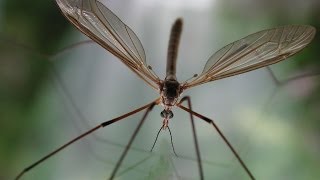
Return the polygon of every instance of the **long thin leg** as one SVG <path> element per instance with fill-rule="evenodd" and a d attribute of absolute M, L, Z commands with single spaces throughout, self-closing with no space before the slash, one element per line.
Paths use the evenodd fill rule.
<path fill-rule="evenodd" d="M 130 112 L 118 117 L 108 121 L 106 121 L 95 127 L 77 137 L 68 142 L 55 150 L 27 167 L 19 173 L 15 179 L 16 180 L 20 179 L 24 174 L 35 167 L 41 163 L 54 155 L 62 150 L 75 142 L 80 139 L 86 136 L 99 129 L 107 126 L 113 123 L 121 120 L 125 118 L 151 106 L 154 106 L 154 104 L 157 104 L 159 99 L 156 100 L 146 105 L 136 109 Z"/>
<path fill-rule="evenodd" d="M 190 108 L 184 107 L 186 106 L 181 105 L 181 101 L 177 106 L 182 109 L 196 116 L 202 120 L 203 120 L 212 125 L 216 130 L 221 137 L 227 145 L 229 148 L 233 153 L 241 165 L 252 180 L 254 180 L 255 179 L 253 175 L 238 154 L 231 144 L 227 139 L 222 132 L 214 122 L 214 121 L 196 112 L 192 111 L 192 109 Z"/>
<path fill-rule="evenodd" d="M 273 90 L 273 91 L 268 99 L 267 104 L 266 102 L 263 109 L 267 109 L 267 108 L 273 99 L 277 92 L 279 88 L 280 88 L 296 80 L 320 75 L 320 71 L 318 70 L 313 70 L 302 73 L 291 77 L 284 80 L 279 80 L 274 73 L 270 67 L 266 67 L 266 68 L 271 77 L 272 81 L 273 81 L 277 88 Z"/>
<path fill-rule="evenodd" d="M 181 178 L 181 177 L 178 172 L 176 168 L 172 159 L 173 158 L 170 158 L 170 162 L 172 166 L 173 171 L 176 176 L 177 179 L 180 180 Z"/>
<path fill-rule="evenodd" d="M 93 40 L 89 39 L 88 39 L 86 40 L 85 40 L 71 44 L 60 49 L 56 52 L 55 53 L 50 55 L 50 61 L 54 61 L 53 59 L 61 54 L 66 53 L 64 52 L 69 51 L 82 45 L 88 44 L 92 44 L 96 45 L 96 44 Z"/>
<path fill-rule="evenodd" d="M 144 163 L 152 157 L 152 154 L 149 154 L 148 156 L 134 164 L 128 167 L 122 171 L 118 173 L 116 177 L 119 177 L 124 174 L 131 170 L 136 169 L 136 167 Z M 147 171 L 140 171 L 143 173 L 147 173 Z"/>
<path fill-rule="evenodd" d="M 272 80 L 277 86 L 281 86 L 288 83 L 292 82 L 292 81 L 300 79 L 309 77 L 316 76 L 320 75 L 320 71 L 319 70 L 315 70 L 302 73 L 291 77 L 285 80 L 280 81 L 275 75 L 274 73 L 269 66 L 267 67 L 266 68 L 272 79 Z"/>
<path fill-rule="evenodd" d="M 65 52 L 73 49 L 77 47 L 81 46 L 85 44 L 96 44 L 93 40 L 89 39 L 85 40 L 75 43 L 69 45 L 64 47 L 53 53 L 47 54 L 49 53 L 46 53 L 38 52 L 35 48 L 31 47 L 26 44 L 16 41 L 15 40 L 4 37 L 1 37 L 0 35 L 0 42 L 2 42 L 5 44 L 6 44 L 21 48 L 22 49 L 32 53 L 50 61 L 54 61 L 53 59 L 57 56 L 64 53 Z"/>
<path fill-rule="evenodd" d="M 116 165 L 109 179 L 112 180 L 115 176 L 116 173 L 121 165 L 121 164 L 125 157 L 127 153 L 130 148 L 130 147 L 139 131 L 145 120 L 147 116 L 154 106 L 155 105 L 158 103 L 154 101 L 155 102 L 153 102 L 148 106 L 147 106 L 148 108 L 140 122 L 136 128 L 127 145 L 119 160 Z"/>
<path fill-rule="evenodd" d="M 200 152 L 198 143 L 197 139 L 195 126 L 194 124 L 193 113 L 191 113 L 192 109 L 190 97 L 188 96 L 184 96 L 186 97 L 183 97 L 179 103 L 180 105 L 183 101 L 187 101 L 188 103 L 189 109 L 191 110 L 190 112 L 190 116 L 192 128 L 193 136 L 194 136 L 194 140 L 196 152 L 198 164 L 200 176 L 200 179 L 203 180 L 204 178 L 203 174 L 203 170 L 201 160 Z"/>
<path fill-rule="evenodd" d="M 53 73 L 59 87 L 60 87 L 65 99 L 69 102 L 72 108 L 75 112 L 78 118 L 84 123 L 86 127 L 89 127 L 89 125 L 85 119 L 86 119 L 82 112 L 76 104 L 74 99 L 73 99 L 72 95 L 68 90 L 65 84 L 62 79 L 57 72 L 55 68 L 53 68 Z M 109 140 L 98 137 L 94 134 L 91 135 L 93 136 L 94 140 L 99 142 L 108 144 L 119 147 L 124 147 L 126 146 Z M 197 161 L 197 159 L 181 155 L 178 156 L 175 150 L 171 130 L 168 125 L 168 129 L 170 134 L 172 148 L 175 155 L 178 158 L 194 161 Z M 92 148 L 90 144 L 90 142 L 87 143 L 89 143 L 88 148 L 89 150 L 97 160 L 102 161 L 110 164 L 110 160 L 108 160 L 104 159 L 104 156 L 101 156 L 96 153 Z M 130 150 L 133 150 L 147 153 L 152 152 L 153 149 L 158 138 L 158 136 L 160 132 L 163 127 L 162 126 L 157 134 L 157 137 L 150 151 L 135 147 L 131 147 Z M 222 168 L 227 168 L 228 166 L 227 164 L 215 162 L 205 161 L 207 160 L 202 160 L 202 163 L 204 163 L 208 164 L 212 166 L 219 166 Z"/>

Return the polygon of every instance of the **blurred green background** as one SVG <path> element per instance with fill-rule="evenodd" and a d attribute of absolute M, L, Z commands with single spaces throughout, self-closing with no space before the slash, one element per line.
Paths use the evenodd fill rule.
<path fill-rule="evenodd" d="M 63 51 L 63 48 L 88 39 L 83 35 L 64 18 L 53 0 L 36 0 L 32 1 L 2 0 L 0 4 L 0 179 L 12 179 L 24 168 L 69 140 L 99 123 L 118 116 L 156 99 L 159 95 L 146 85 L 113 56 L 94 43 L 82 43 Z M 238 151 L 257 179 L 319 179 L 320 175 L 320 100 L 319 77 L 320 65 L 319 60 L 320 37 L 318 33 L 312 43 L 300 53 L 286 61 L 271 66 L 272 71 L 282 84 L 276 84 L 266 68 L 197 87 L 184 93 L 192 97 L 194 110 L 209 117 L 213 118 Z M 320 29 L 320 1 L 314 0 L 297 1 L 283 0 L 152 0 L 119 1 L 110 0 L 102 2 L 123 20 L 137 35 L 143 44 L 149 63 L 160 77 L 164 78 L 167 44 L 171 25 L 178 16 L 184 18 L 184 29 L 178 59 L 178 80 L 183 81 L 200 72 L 209 56 L 228 43 L 260 30 L 287 24 L 310 24 Z M 175 116 L 169 124 L 173 133 L 175 149 L 182 158 L 175 158 L 172 154 L 167 131 L 161 133 L 160 139 L 155 148 L 155 154 L 148 153 L 158 130 L 163 123 L 159 115 L 162 107 L 156 107 L 144 125 L 126 159 L 116 179 L 180 179 L 199 179 L 189 119 L 187 114 L 178 109 L 174 109 Z M 140 113 L 125 121 L 114 124 L 71 146 L 26 174 L 22 179 L 107 179 L 142 114 Z M 249 179 L 226 146 L 210 126 L 198 120 L 196 123 L 206 179 Z M 310 74 L 303 78 L 287 80 L 303 74 Z"/>

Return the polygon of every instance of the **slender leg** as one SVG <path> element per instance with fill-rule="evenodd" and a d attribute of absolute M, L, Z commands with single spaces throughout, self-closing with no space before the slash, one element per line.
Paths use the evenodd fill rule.
<path fill-rule="evenodd" d="M 70 145 L 95 131 L 99 129 L 109 125 L 113 123 L 121 120 L 142 110 L 152 106 L 152 107 L 156 104 L 158 103 L 158 99 L 146 105 L 136 109 L 130 112 L 118 117 L 108 121 L 106 121 L 95 127 L 77 137 L 68 142 L 55 150 L 27 167 L 19 173 L 15 179 L 16 180 L 20 179 L 24 174 L 35 167 L 40 164 L 44 161 L 51 157 Z"/>
<path fill-rule="evenodd" d="M 50 61 L 55 61 L 52 59 L 67 51 L 69 51 L 82 45 L 89 44 L 97 44 L 92 40 L 90 39 L 86 39 L 88 40 L 84 40 L 76 43 L 71 44 L 60 49 L 56 52 L 55 53 L 50 55 Z"/>
<path fill-rule="evenodd" d="M 170 162 L 172 166 L 174 173 L 175 174 L 177 179 L 180 180 L 181 178 L 181 177 L 178 172 L 176 168 L 172 159 L 173 158 L 170 158 Z"/>
<path fill-rule="evenodd" d="M 198 143 L 197 139 L 195 126 L 194 124 L 193 113 L 191 113 L 192 109 L 190 97 L 188 96 L 184 96 L 186 97 L 183 97 L 179 103 L 179 106 L 183 101 L 187 101 L 188 103 L 189 109 L 191 110 L 190 112 L 190 116 L 192 128 L 193 136 L 194 136 L 194 140 L 196 152 L 198 164 L 200 176 L 200 179 L 202 180 L 204 179 L 202 166 L 200 152 Z"/>
<path fill-rule="evenodd" d="M 284 80 L 278 80 L 278 79 L 273 72 L 269 66 L 266 68 L 271 77 L 272 81 L 273 81 L 277 88 L 273 90 L 273 91 L 264 106 L 266 106 L 262 109 L 267 109 L 267 108 L 275 96 L 279 88 L 280 88 L 296 80 L 320 75 L 320 71 L 318 70 L 308 71 L 291 77 Z"/>
<path fill-rule="evenodd" d="M 0 37 L 0 42 L 10 45 L 14 47 L 17 47 L 32 53 L 35 55 L 39 56 L 50 61 L 55 61 L 52 59 L 67 51 L 71 50 L 82 45 L 87 44 L 96 44 L 93 40 L 87 39 L 89 40 L 85 40 L 75 43 L 71 44 L 62 48 L 56 52 L 51 54 L 43 53 L 39 52 L 34 48 L 29 46 L 29 45 L 15 41 L 14 40 L 3 37 Z"/>
<path fill-rule="evenodd" d="M 149 154 L 148 156 L 134 164 L 128 167 L 122 171 L 118 173 L 117 177 L 118 177 L 124 174 L 133 169 L 136 169 L 136 167 L 142 164 L 148 160 L 152 157 L 152 154 Z M 147 170 L 146 172 L 144 168 L 144 171 L 140 171 L 143 173 L 147 173 Z"/>
<path fill-rule="evenodd" d="M 214 122 L 214 121 L 200 114 L 193 111 L 192 110 L 191 108 L 188 108 L 182 105 L 181 105 L 181 101 L 177 106 L 182 109 L 192 114 L 212 125 L 216 130 L 227 145 L 229 148 L 233 153 L 241 165 L 252 180 L 254 180 L 255 179 L 253 175 L 245 164 L 236 151 L 227 139 L 223 134 L 222 132 Z M 184 99 L 180 100 L 182 101 Z"/>
<path fill-rule="evenodd" d="M 291 82 L 295 80 L 301 79 L 314 76 L 318 76 L 320 75 L 320 71 L 319 70 L 317 71 L 315 70 L 302 73 L 291 77 L 287 79 L 282 81 L 278 80 L 278 79 L 273 72 L 269 66 L 267 67 L 266 68 L 272 79 L 272 80 L 276 85 L 277 86 L 282 86 Z"/>
<path fill-rule="evenodd" d="M 85 116 L 82 113 L 82 112 L 76 104 L 74 99 L 71 94 L 68 90 L 65 84 L 59 74 L 55 68 L 52 69 L 52 70 L 56 81 L 58 86 L 60 87 L 63 95 L 67 102 L 69 102 L 72 108 L 77 116 L 77 118 L 81 120 L 83 124 L 87 127 L 89 127 L 89 125 L 86 120 Z M 94 134 L 91 135 L 94 139 L 94 140 L 102 143 L 109 144 L 115 146 L 124 148 L 126 146 L 125 145 L 114 142 L 110 140 L 104 139 L 98 137 Z M 174 153 L 177 158 L 194 161 L 197 161 L 197 159 L 193 159 L 193 158 L 181 155 L 178 156 L 176 152 L 173 144 L 173 140 L 171 130 L 168 126 L 169 134 L 170 132 L 171 144 Z M 88 148 L 89 150 L 97 160 L 102 161 L 106 163 L 110 163 L 110 160 L 108 160 L 104 159 L 104 156 L 101 156 L 96 153 L 92 148 L 90 144 L 90 142 L 87 143 L 89 143 Z M 158 132 L 157 135 L 156 139 L 150 151 L 135 147 L 131 147 L 130 150 L 134 150 L 136 151 L 148 153 L 152 151 L 158 138 L 158 136 L 160 132 L 163 127 L 161 127 Z M 212 166 L 219 166 L 223 168 L 227 168 L 229 166 L 227 165 L 222 163 L 206 161 L 207 160 L 202 160 L 202 163 L 204 163 L 208 164 Z M 84 43 L 86 42 L 81 42 Z"/>
<path fill-rule="evenodd" d="M 125 157 L 127 153 L 130 148 L 130 147 L 139 131 L 145 120 L 147 116 L 154 106 L 155 105 L 158 103 L 154 101 L 155 102 L 153 102 L 147 106 L 148 108 L 140 122 L 136 128 L 127 145 L 119 160 L 116 165 L 109 179 L 112 180 L 115 176 L 116 173 L 121 165 L 121 164 Z"/>

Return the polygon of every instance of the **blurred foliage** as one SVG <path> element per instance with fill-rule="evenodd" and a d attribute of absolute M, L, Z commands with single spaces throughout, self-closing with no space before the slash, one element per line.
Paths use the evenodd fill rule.
<path fill-rule="evenodd" d="M 1 127 L 0 137 L 0 179 L 6 179 L 14 174 L 16 170 L 22 168 L 15 166 L 17 159 L 17 152 L 21 151 L 21 147 L 25 142 L 26 137 L 37 141 L 33 133 L 37 127 L 37 120 L 33 113 L 41 111 L 35 102 L 41 93 L 43 86 L 47 80 L 51 65 L 45 55 L 55 51 L 64 34 L 71 27 L 68 23 L 62 16 L 54 1 L 50 0 L 21 1 L 15 0 L 9 0 L 1 2 L 0 11 L 0 17 L 2 24 L 0 24 L 0 119 L 1 117 L 0 126 Z"/>
<path fill-rule="evenodd" d="M 49 0 L 38 0 L 32 1 L 32 5 L 26 1 L 10 0 L 12 1 L 6 1 L 4 9 L 4 24 L 2 29 L 3 33 L 13 36 L 21 42 L 27 42 L 32 45 L 35 49 L 41 50 L 41 52 L 51 52 L 56 49 L 57 45 L 63 36 L 67 28 L 71 28 L 70 24 L 64 19 L 61 16 L 60 9 L 56 6 L 55 1 Z"/>
<path fill-rule="evenodd" d="M 13 70 L 14 71 L 27 69 L 27 71 L 22 74 L 23 82 L 20 86 L 12 87 L 6 87 L 12 92 L 0 94 L 5 98 L 10 94 L 14 96 L 11 101 L 16 98 L 18 99 L 17 103 L 28 103 L 34 96 L 35 90 L 41 85 L 47 74 L 49 65 L 46 58 L 32 53 L 39 52 L 46 54 L 50 53 L 57 49 L 57 47 L 67 29 L 71 27 L 66 20 L 63 19 L 59 10 L 54 1 L 45 1 L 41 0 L 33 1 L 31 6 L 30 2 L 24 1 L 22 2 L 15 0 L 5 1 L 3 9 L 3 23 L 1 26 L 1 36 L 8 42 L 3 42 L 1 50 L 3 55 L 4 53 L 13 54 L 17 54 L 22 52 L 11 52 L 18 50 L 11 48 L 15 46 L 9 43 L 14 43 L 31 46 L 35 51 L 24 52 L 21 56 L 26 56 L 28 57 L 23 57 L 25 62 L 20 62 L 17 67 L 15 63 L 19 62 L 13 62 L 8 59 L 1 63 L 6 63 L 6 66 L 2 66 L 2 68 L 12 68 L 6 71 Z M 3 87 L 11 84 L 8 81 Z M 19 91 L 13 94 L 12 90 Z M 7 69 L 0 71 L 4 73 Z M 20 72 L 14 72 L 18 74 Z M 10 66 L 15 66 L 14 68 Z"/>

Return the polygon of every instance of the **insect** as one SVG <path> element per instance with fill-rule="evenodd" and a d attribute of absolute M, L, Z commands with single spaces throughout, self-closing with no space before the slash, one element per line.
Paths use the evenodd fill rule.
<path fill-rule="evenodd" d="M 104 122 L 75 138 L 24 169 L 15 179 L 19 179 L 27 172 L 47 159 L 51 157 L 71 144 L 80 139 L 101 128 L 122 120 L 129 116 L 146 109 L 145 114 L 136 128 L 121 156 L 110 176 L 110 180 L 114 178 L 136 136 L 152 108 L 156 105 L 163 105 L 163 110 L 160 114 L 163 119 L 163 123 L 161 129 L 169 129 L 169 122 L 173 115 L 173 108 L 177 107 L 189 113 L 191 122 L 197 160 L 199 171 L 199 179 L 204 179 L 200 153 L 194 123 L 193 116 L 196 116 L 202 120 L 212 125 L 218 132 L 221 137 L 232 152 L 250 179 L 255 179 L 252 173 L 233 147 L 214 122 L 214 121 L 192 110 L 190 97 L 180 97 L 183 92 L 193 87 L 209 82 L 247 72 L 279 62 L 293 55 L 301 50 L 309 44 L 314 37 L 316 32 L 314 27 L 307 25 L 291 25 L 260 31 L 245 37 L 226 46 L 215 53 L 210 57 L 201 73 L 188 80 L 183 82 L 179 82 L 176 77 L 176 66 L 178 49 L 183 23 L 182 19 L 178 18 L 173 24 L 170 37 L 167 58 L 166 77 L 162 80 L 153 72 L 152 67 L 148 65 L 143 47 L 140 41 L 134 32 L 126 25 L 110 10 L 100 2 L 96 0 L 55 0 L 64 16 L 75 26 L 86 35 L 118 58 L 130 69 L 151 87 L 159 92 L 160 97 L 149 103 L 143 106 L 114 119 Z M 187 107 L 181 104 L 186 101 Z"/>

